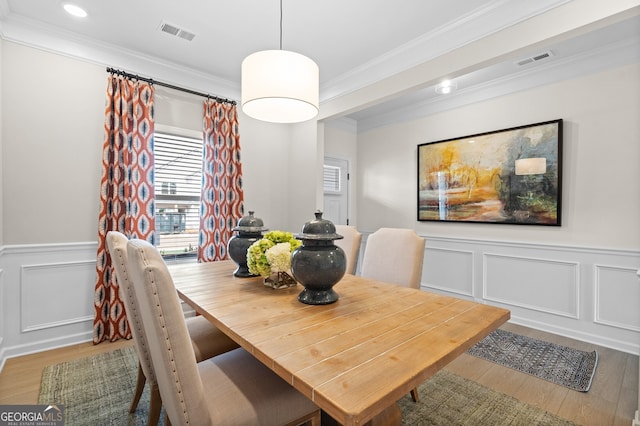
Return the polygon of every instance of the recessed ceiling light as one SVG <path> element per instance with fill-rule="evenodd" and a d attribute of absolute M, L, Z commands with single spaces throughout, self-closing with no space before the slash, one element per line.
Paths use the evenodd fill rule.
<path fill-rule="evenodd" d="M 441 94 L 446 94 L 450 93 L 457 88 L 457 84 L 453 81 L 449 80 L 445 80 L 435 86 L 435 89 L 436 93 Z"/>
<path fill-rule="evenodd" d="M 71 3 L 64 3 L 63 6 L 64 10 L 71 15 L 75 17 L 83 18 L 87 17 L 87 12 L 82 8 L 81 7 Z"/>

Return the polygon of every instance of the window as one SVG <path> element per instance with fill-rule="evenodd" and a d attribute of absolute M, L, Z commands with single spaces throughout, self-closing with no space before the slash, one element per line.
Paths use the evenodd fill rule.
<path fill-rule="evenodd" d="M 202 159 L 203 143 L 202 139 L 159 133 L 155 133 L 154 155 L 155 159 L 156 232 L 159 241 L 157 248 L 166 260 L 195 259 L 197 255 L 199 232 L 199 217 L 202 175 Z"/>
<path fill-rule="evenodd" d="M 324 164 L 323 169 L 323 184 L 324 192 L 341 192 L 340 167 L 333 166 Z"/>

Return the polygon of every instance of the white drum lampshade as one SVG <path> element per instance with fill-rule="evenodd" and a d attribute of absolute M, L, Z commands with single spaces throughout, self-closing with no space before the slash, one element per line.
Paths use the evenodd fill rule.
<path fill-rule="evenodd" d="M 305 121 L 314 118 L 319 112 L 319 69 L 316 63 L 308 57 L 294 52 L 282 50 L 266 50 L 254 53 L 246 57 L 242 63 L 241 94 L 242 111 L 249 116 L 259 120 L 278 123 L 292 123 Z"/>

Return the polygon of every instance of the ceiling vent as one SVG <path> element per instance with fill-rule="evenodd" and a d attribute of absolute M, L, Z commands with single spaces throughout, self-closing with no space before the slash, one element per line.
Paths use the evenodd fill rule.
<path fill-rule="evenodd" d="M 515 63 L 519 66 L 523 66 L 532 63 L 541 61 L 549 58 L 553 56 L 553 52 L 551 51 L 546 51 L 535 55 L 518 61 Z"/>
<path fill-rule="evenodd" d="M 180 28 L 174 25 L 164 22 L 162 22 L 159 27 L 160 31 L 164 32 L 171 35 L 176 36 L 189 41 L 193 40 L 195 34 Z"/>

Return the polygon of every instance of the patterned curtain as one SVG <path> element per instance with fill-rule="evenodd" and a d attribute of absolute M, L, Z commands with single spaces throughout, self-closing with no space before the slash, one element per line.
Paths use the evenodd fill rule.
<path fill-rule="evenodd" d="M 243 215 L 244 207 L 243 203 L 242 176 L 238 127 L 237 110 L 235 105 L 208 99 L 204 103 L 204 116 L 203 120 L 204 132 L 203 165 L 199 244 L 198 251 L 198 262 L 204 262 L 220 260 L 227 258 L 227 244 L 232 235 L 232 229 Z"/>
<path fill-rule="evenodd" d="M 140 238 L 155 243 L 154 168 L 153 154 L 154 128 L 154 89 L 150 84 L 111 74 L 108 79 L 107 98 L 104 123 L 105 133 L 102 162 L 102 176 L 100 192 L 100 209 L 98 229 L 97 280 L 95 287 L 94 304 L 95 312 L 93 342 L 98 343 L 107 339 L 113 341 L 131 336 L 119 290 L 112 267 L 111 260 L 106 247 L 106 235 L 108 231 L 115 230 L 121 232 L 130 238 Z"/>

